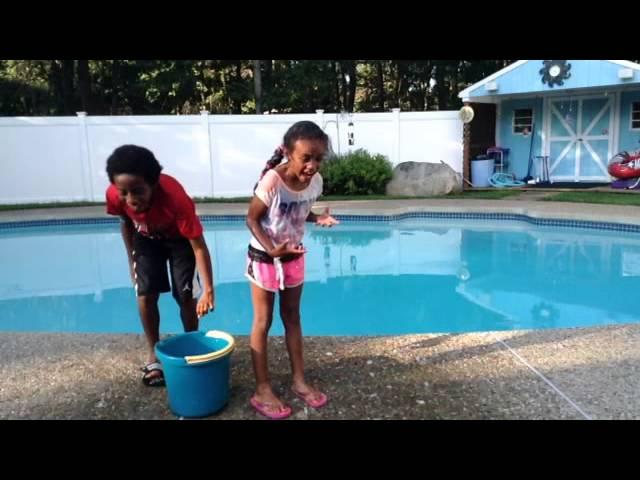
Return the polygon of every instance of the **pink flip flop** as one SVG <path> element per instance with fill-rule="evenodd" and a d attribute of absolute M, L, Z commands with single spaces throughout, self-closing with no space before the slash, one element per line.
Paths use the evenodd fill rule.
<path fill-rule="evenodd" d="M 310 394 L 305 395 L 300 393 L 293 389 L 292 388 L 293 393 L 305 402 L 309 406 L 316 409 L 320 408 L 324 406 L 328 403 L 328 397 L 324 393 L 320 392 L 320 398 L 316 400 L 311 400 L 307 398 Z"/>
<path fill-rule="evenodd" d="M 284 411 L 276 412 L 271 412 L 267 410 L 270 407 L 274 407 L 274 405 L 269 403 L 265 403 L 258 401 L 255 397 L 251 397 L 249 401 L 251 405 L 257 412 L 266 417 L 270 419 L 283 419 L 288 417 L 291 415 L 292 411 L 290 407 L 286 406 Z"/>

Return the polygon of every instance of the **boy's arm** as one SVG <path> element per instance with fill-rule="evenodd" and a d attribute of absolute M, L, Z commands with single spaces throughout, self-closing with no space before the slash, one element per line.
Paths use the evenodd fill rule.
<path fill-rule="evenodd" d="M 196 307 L 196 312 L 199 318 L 214 310 L 215 306 L 215 296 L 213 283 L 212 264 L 209 251 L 203 235 L 189 240 L 193 249 L 196 261 L 196 266 L 203 283 L 203 293 Z"/>
<path fill-rule="evenodd" d="M 135 279 L 133 268 L 133 235 L 135 232 L 135 228 L 132 222 L 129 218 L 125 216 L 121 216 L 121 232 L 125 246 L 127 254 L 131 278 L 133 283 Z"/>

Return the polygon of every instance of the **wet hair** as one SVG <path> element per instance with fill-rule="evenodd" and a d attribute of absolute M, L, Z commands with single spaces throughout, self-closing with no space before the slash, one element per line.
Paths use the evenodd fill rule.
<path fill-rule="evenodd" d="M 282 145 L 275 150 L 272 156 L 267 162 L 260 175 L 260 179 L 271 169 L 275 168 L 284 159 L 284 146 L 290 152 L 293 150 L 295 142 L 299 140 L 320 140 L 325 142 L 329 147 L 329 137 L 317 124 L 311 121 L 300 121 L 291 126 L 284 135 Z"/>
<path fill-rule="evenodd" d="M 110 182 L 113 183 L 115 175 L 126 174 L 141 176 L 146 183 L 153 186 L 157 184 L 163 167 L 159 163 L 152 152 L 146 148 L 135 145 L 122 145 L 114 150 L 107 160 L 106 169 Z"/>

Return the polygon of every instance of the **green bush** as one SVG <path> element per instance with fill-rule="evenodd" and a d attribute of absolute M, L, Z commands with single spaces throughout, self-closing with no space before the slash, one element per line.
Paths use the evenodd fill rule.
<path fill-rule="evenodd" d="M 384 194 L 386 185 L 392 179 L 392 166 L 385 156 L 378 154 L 373 155 L 363 149 L 359 149 L 350 153 L 332 157 L 323 162 L 320 172 L 324 181 L 323 194 L 328 195 L 363 195 Z"/>

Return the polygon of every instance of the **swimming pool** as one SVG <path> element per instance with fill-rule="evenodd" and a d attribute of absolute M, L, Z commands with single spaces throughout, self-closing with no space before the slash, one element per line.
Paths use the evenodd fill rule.
<path fill-rule="evenodd" d="M 303 328 L 306 335 L 381 335 L 577 327 L 640 321 L 637 294 L 640 289 L 640 233 L 637 228 L 613 229 L 581 228 L 570 222 L 526 222 L 515 216 L 478 216 L 474 218 L 410 218 L 388 221 L 381 217 L 344 217 L 341 225 L 330 230 L 308 225 L 304 243 L 308 250 L 302 309 Z M 112 221 L 78 221 L 62 225 L 9 227 L 0 224 L 0 331 L 142 333 L 118 225 Z M 206 238 L 213 257 L 217 309 L 203 320 L 202 328 L 215 328 L 241 335 L 250 331 L 252 312 L 248 283 L 243 275 L 248 236 L 242 217 L 220 217 L 213 221 L 205 220 Z M 160 299 L 162 333 L 182 331 L 177 307 L 168 293 Z M 284 329 L 277 318 L 271 332 L 280 336 Z"/>

